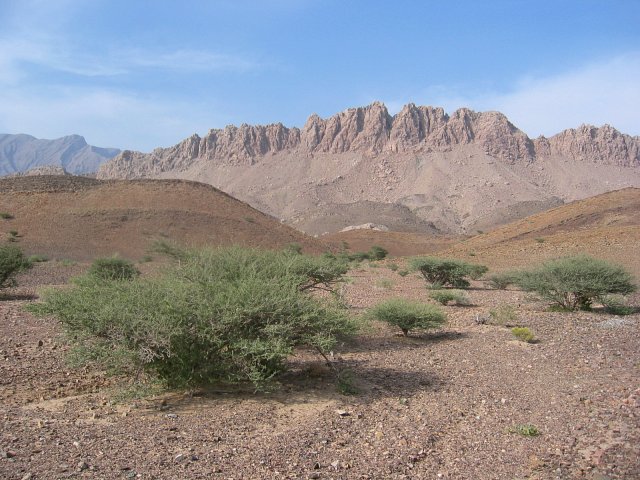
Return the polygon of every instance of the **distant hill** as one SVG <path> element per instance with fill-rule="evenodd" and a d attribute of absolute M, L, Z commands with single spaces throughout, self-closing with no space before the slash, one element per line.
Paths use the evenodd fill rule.
<path fill-rule="evenodd" d="M 40 139 L 24 134 L 0 134 L 0 176 L 24 172 L 41 167 L 59 167 L 72 174 L 84 174 L 97 172 L 100 165 L 120 153 L 120 149 L 112 148 L 102 148 L 88 145 L 83 137 L 78 135 L 72 135 L 52 140 Z"/>
<path fill-rule="evenodd" d="M 409 104 L 392 116 L 383 104 L 376 102 L 368 106 L 349 109 L 325 119 L 313 114 L 302 128 L 288 128 L 280 124 L 261 126 L 243 125 L 210 130 L 206 136 L 194 135 L 169 148 L 159 148 L 150 153 L 125 151 L 101 166 L 97 178 L 181 178 L 209 183 L 307 233 L 316 234 L 339 231 L 348 226 L 371 223 L 384 225 L 393 231 L 473 234 L 564 203 L 627 187 L 640 187 L 640 138 L 627 135 L 608 125 L 597 127 L 586 125 L 564 131 L 549 138 L 531 139 L 499 112 L 475 112 L 464 107 L 449 115 L 441 108 Z"/>
<path fill-rule="evenodd" d="M 141 258 L 155 239 L 172 240 L 184 245 L 240 245 L 269 248 L 279 248 L 291 243 L 299 243 L 305 252 L 316 253 L 324 251 L 325 247 L 317 240 L 295 230 L 206 184 L 179 180 L 102 181 L 84 177 L 43 175 L 0 178 L 0 211 L 10 214 L 14 218 L 0 219 L 0 242 L 4 242 L 12 230 L 18 232 L 18 244 L 29 254 L 42 254 L 54 258 L 88 260 L 96 257 L 115 254 L 134 259 Z"/>

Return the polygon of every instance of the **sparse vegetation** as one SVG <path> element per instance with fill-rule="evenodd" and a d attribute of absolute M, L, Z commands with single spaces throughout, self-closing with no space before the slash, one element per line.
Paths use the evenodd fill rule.
<path fill-rule="evenodd" d="M 384 259 L 388 255 L 388 251 L 382 247 L 375 245 L 373 245 L 370 249 L 368 253 L 368 258 L 371 260 L 380 260 Z"/>
<path fill-rule="evenodd" d="M 477 279 L 487 272 L 488 268 L 482 265 L 477 265 L 454 259 L 450 259 L 434 257 L 416 257 L 410 260 L 410 268 L 421 273 L 424 278 L 428 282 L 435 288 L 440 288 L 443 286 L 450 286 L 458 288 L 467 288 L 470 284 L 466 278 Z"/>
<path fill-rule="evenodd" d="M 430 293 L 430 298 L 431 298 L 443 305 L 446 305 L 453 301 L 457 305 L 464 306 L 470 303 L 468 298 L 463 292 L 456 290 L 435 290 Z"/>
<path fill-rule="evenodd" d="M 490 275 L 487 279 L 488 283 L 492 288 L 502 290 L 507 289 L 511 285 L 515 283 L 517 279 L 517 274 L 514 272 L 504 272 Z"/>
<path fill-rule="evenodd" d="M 376 281 L 376 286 L 380 288 L 388 290 L 394 287 L 394 282 L 391 280 L 386 278 L 381 278 Z"/>
<path fill-rule="evenodd" d="M 13 215 L 7 212 L 0 212 L 0 218 L 7 220 L 13 219 L 14 217 Z"/>
<path fill-rule="evenodd" d="M 398 264 L 394 263 L 390 263 L 389 265 L 388 263 L 388 268 L 394 272 L 398 270 L 399 268 Z"/>
<path fill-rule="evenodd" d="M 408 270 L 404 269 L 402 270 L 400 270 L 396 273 L 402 277 L 403 277 L 407 276 L 410 272 Z"/>
<path fill-rule="evenodd" d="M 534 437 L 540 435 L 540 433 L 537 427 L 531 424 L 521 424 L 513 427 L 509 430 L 512 433 L 516 433 L 523 436 L 528 437 Z"/>
<path fill-rule="evenodd" d="M 501 305 L 496 308 L 489 311 L 490 316 L 495 324 L 508 327 L 514 325 L 517 321 L 517 314 L 515 308 L 509 305 Z"/>
<path fill-rule="evenodd" d="M 76 261 L 69 259 L 60 259 L 56 262 L 60 265 L 64 267 L 69 267 L 74 266 L 78 263 Z"/>
<path fill-rule="evenodd" d="M 604 307 L 606 312 L 614 315 L 618 315 L 622 316 L 629 315 L 635 313 L 635 308 L 631 306 L 627 305 L 626 300 L 624 296 L 618 295 L 606 295 L 598 299 Z"/>
<path fill-rule="evenodd" d="M 101 258 L 94 260 L 94 261 L 88 271 L 88 275 L 103 280 L 130 280 L 138 276 L 140 272 L 136 268 L 132 262 L 128 260 L 116 257 L 109 258 Z"/>
<path fill-rule="evenodd" d="M 30 262 L 26 259 L 21 249 L 15 246 L 6 245 L 4 246 L 0 246 L 0 289 L 16 285 L 15 284 L 15 275 L 22 270 L 29 268 L 31 266 Z"/>
<path fill-rule="evenodd" d="M 49 259 L 45 255 L 36 254 L 29 256 L 28 259 L 27 259 L 29 263 L 38 263 L 47 262 Z"/>
<path fill-rule="evenodd" d="M 152 256 L 147 254 L 148 255 L 144 255 L 140 260 L 139 263 L 148 263 L 153 261 L 153 257 Z"/>
<path fill-rule="evenodd" d="M 437 328 L 446 322 L 446 314 L 439 308 L 433 305 L 398 298 L 394 298 L 382 302 L 369 309 L 367 316 L 390 324 L 399 327 L 404 335 L 407 336 L 410 330 L 419 329 L 430 329 Z"/>
<path fill-rule="evenodd" d="M 543 243 L 545 242 L 545 238 L 539 237 L 534 240 L 538 243 Z"/>
<path fill-rule="evenodd" d="M 355 380 L 356 380 L 352 370 L 347 369 L 340 371 L 337 375 L 337 389 L 341 394 L 351 396 L 356 395 L 360 392 L 356 385 Z"/>
<path fill-rule="evenodd" d="M 296 242 L 291 242 L 293 243 L 290 243 L 285 246 L 285 250 L 289 251 L 289 252 L 298 254 L 302 254 L 303 249 L 302 245 Z"/>
<path fill-rule="evenodd" d="M 564 309 L 571 310 L 582 309 L 589 310 L 594 300 L 608 294 L 620 294 L 625 295 L 634 292 L 636 287 L 633 283 L 631 275 L 622 267 L 605 261 L 584 255 L 580 255 L 546 262 L 538 268 L 520 273 L 516 283 L 525 290 L 536 292 L 544 299 L 550 301 Z"/>
<path fill-rule="evenodd" d="M 330 260 L 283 252 L 263 251 L 236 247 L 211 250 L 183 250 L 177 257 L 181 260 L 158 276 L 133 278 L 129 281 L 105 280 L 88 275 L 76 279 L 72 288 L 48 290 L 43 294 L 44 302 L 30 305 L 30 310 L 40 315 L 52 315 L 59 318 L 78 357 L 124 372 L 144 371 L 163 380 L 170 386 L 195 386 L 218 382 L 251 382 L 257 389 L 266 387 L 271 379 L 286 368 L 286 359 L 295 347 L 303 345 L 314 348 L 324 355 L 335 347 L 340 337 L 354 333 L 357 325 L 336 304 L 315 298 L 304 291 L 338 280 L 335 273 L 343 270 L 345 264 L 330 266 Z"/>
<path fill-rule="evenodd" d="M 533 332 L 529 328 L 525 327 L 515 327 L 511 329 L 512 334 L 519 340 L 528 343 L 533 343 L 535 340 L 535 336 Z"/>

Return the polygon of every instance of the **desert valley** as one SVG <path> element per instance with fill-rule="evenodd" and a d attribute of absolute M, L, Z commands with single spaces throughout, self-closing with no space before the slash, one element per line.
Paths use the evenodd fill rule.
<path fill-rule="evenodd" d="M 0 286 L 0 397 L 3 407 L 0 435 L 0 477 L 10 479 L 68 478 L 373 479 L 640 479 L 640 294 L 634 287 L 640 279 L 640 141 L 609 126 L 583 126 L 532 140 L 500 113 L 460 109 L 447 116 L 442 108 L 406 105 L 393 117 L 380 102 L 322 119 L 313 114 L 301 129 L 281 125 L 225 127 L 149 153 L 92 147 L 75 137 L 51 141 L 1 136 L 0 205 L 1 267 L 9 272 L 10 255 L 25 254 Z M 617 285 L 592 293 L 531 284 L 539 268 L 564 257 L 582 262 Z M 427 262 L 452 261 L 448 277 L 429 278 Z M 100 278 L 99 259 L 131 273 Z M 230 324 L 221 345 L 214 334 L 224 321 Z M 402 299 L 395 311 L 378 308 L 391 299 Z M 581 275 L 577 269 L 561 279 L 569 284 Z"/>

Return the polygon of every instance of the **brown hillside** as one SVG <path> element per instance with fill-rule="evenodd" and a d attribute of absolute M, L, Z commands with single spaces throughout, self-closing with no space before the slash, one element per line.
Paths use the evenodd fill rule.
<path fill-rule="evenodd" d="M 163 238 L 189 245 L 227 245 L 234 244 L 273 248 L 296 242 L 309 252 L 321 252 L 324 248 L 322 244 L 208 185 L 180 180 L 103 181 L 81 177 L 59 176 L 38 176 L 0 179 L 0 212 L 10 213 L 14 218 L 0 220 L 0 234 L 3 240 L 10 236 L 9 231 L 18 231 L 18 244 L 29 254 L 43 254 L 50 257 L 83 260 L 116 253 L 134 259 L 144 255 L 153 239 Z"/>
<path fill-rule="evenodd" d="M 473 261 L 484 262 L 495 268 L 506 269 L 525 265 L 540 260 L 562 256 L 584 253 L 611 260 L 625 265 L 640 278 L 640 232 L 640 189 L 628 188 L 578 201 L 524 218 L 482 235 L 478 235 L 456 245 L 442 254 L 460 256 L 473 256 Z"/>

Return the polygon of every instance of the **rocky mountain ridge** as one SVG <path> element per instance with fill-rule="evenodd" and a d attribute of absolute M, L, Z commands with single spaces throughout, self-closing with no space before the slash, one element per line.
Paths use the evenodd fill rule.
<path fill-rule="evenodd" d="M 586 161 L 627 166 L 640 166 L 640 138 L 622 134 L 608 124 L 599 128 L 587 125 L 564 131 L 549 138 L 542 136 L 532 141 L 500 112 L 477 112 L 464 108 L 457 110 L 450 116 L 441 108 L 408 104 L 395 116 L 391 116 L 383 104 L 376 102 L 366 107 L 351 108 L 324 120 L 315 114 L 311 115 L 302 129 L 288 128 L 281 124 L 228 126 L 223 129 L 211 129 L 204 138 L 195 134 L 172 147 L 154 150 L 150 155 L 126 150 L 101 168 L 101 176 L 138 176 L 176 169 L 181 170 L 189 167 L 194 159 L 215 160 L 232 164 L 254 164 L 262 156 L 287 151 L 310 155 L 317 153 L 362 153 L 372 155 L 391 153 L 446 151 L 459 145 L 477 144 L 496 159 L 511 162 L 533 161 L 536 157 L 556 155 Z"/>
<path fill-rule="evenodd" d="M 194 135 L 170 148 L 157 149 L 148 154 L 125 151 L 100 167 L 98 178 L 181 178 L 209 183 L 307 232 L 316 234 L 368 223 L 381 224 L 404 231 L 442 230 L 447 232 L 464 233 L 477 228 L 486 228 L 566 202 L 620 188 L 640 185 L 640 138 L 623 134 L 608 125 L 598 128 L 586 125 L 546 138 L 531 139 L 499 112 L 477 112 L 464 108 L 447 115 L 442 108 L 409 104 L 393 117 L 382 103 L 376 102 L 368 106 L 349 109 L 325 119 L 313 114 L 301 129 L 285 127 L 281 124 L 232 126 L 211 130 L 203 137 Z"/>
<path fill-rule="evenodd" d="M 121 150 L 114 148 L 102 148 L 89 145 L 83 137 L 78 135 L 71 135 L 52 140 L 40 139 L 24 134 L 0 134 L 0 176 L 23 173 L 29 171 L 37 171 L 41 168 L 56 168 L 74 174 L 83 174 L 96 172 L 101 164 L 117 155 Z"/>

